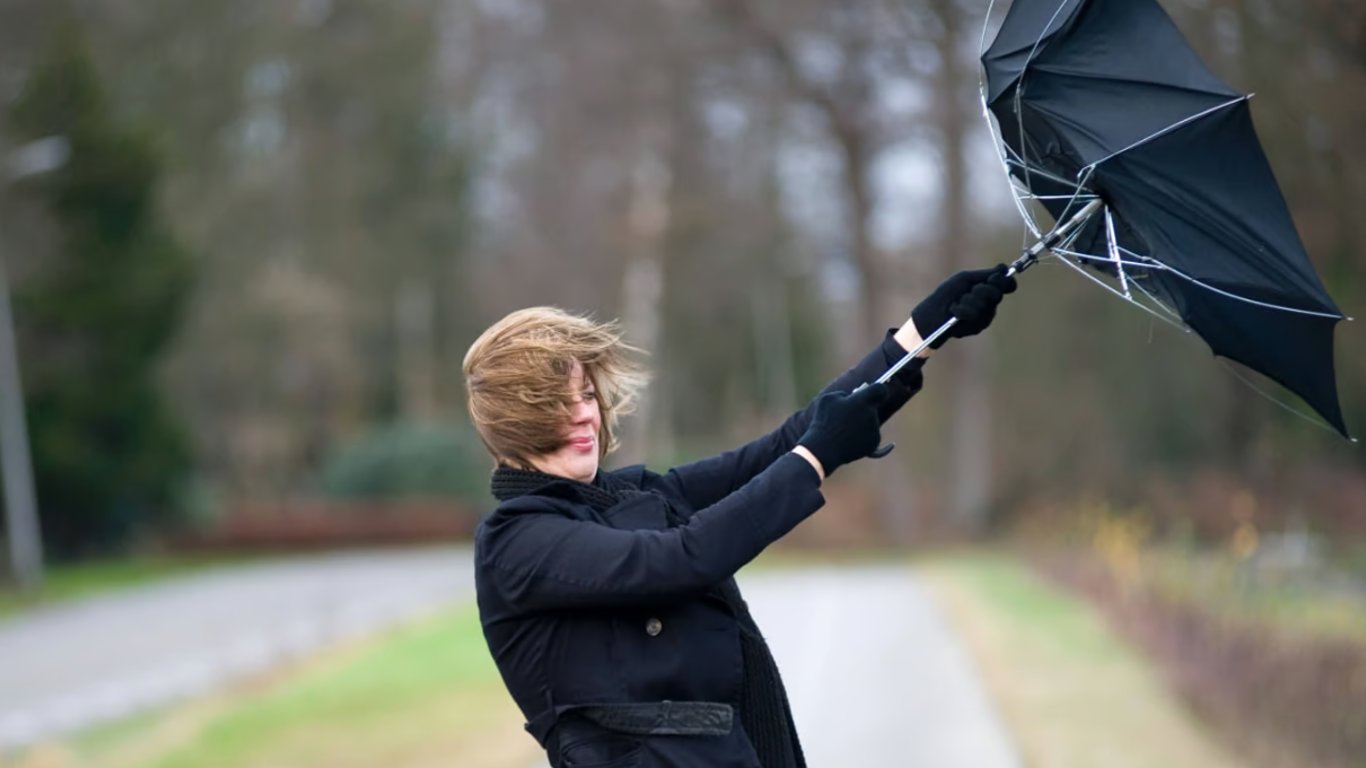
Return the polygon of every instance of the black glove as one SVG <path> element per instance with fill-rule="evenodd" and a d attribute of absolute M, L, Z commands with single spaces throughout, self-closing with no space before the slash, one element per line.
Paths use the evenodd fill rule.
<path fill-rule="evenodd" d="M 928 337 L 951 317 L 957 317 L 958 321 L 950 330 L 931 343 L 931 348 L 938 349 L 950 338 L 962 338 L 974 335 L 986 329 L 994 318 L 997 307 L 1005 295 L 1016 291 L 1017 283 L 1013 276 L 1007 276 L 1007 266 L 1002 264 L 990 269 L 960 271 L 947 279 L 912 311 L 912 320 L 921 337 Z"/>
<path fill-rule="evenodd" d="M 830 392 L 820 396 L 815 403 L 812 421 L 798 443 L 804 446 L 818 459 L 827 477 L 838 467 L 871 454 L 879 447 L 881 422 L 879 407 L 888 395 L 886 384 L 872 384 L 854 393 Z"/>

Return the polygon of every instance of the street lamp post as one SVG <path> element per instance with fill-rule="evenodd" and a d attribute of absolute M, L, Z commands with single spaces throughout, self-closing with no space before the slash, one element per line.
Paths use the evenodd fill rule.
<path fill-rule="evenodd" d="M 43 571 L 41 533 L 38 522 L 27 431 L 9 291 L 3 261 L 0 259 L 0 469 L 3 473 L 4 496 L 11 565 L 15 579 L 21 590 L 35 591 L 41 588 Z M 21 146 L 8 156 L 4 171 L 8 181 L 58 169 L 66 163 L 70 153 L 69 144 L 64 137 L 48 137 Z"/>

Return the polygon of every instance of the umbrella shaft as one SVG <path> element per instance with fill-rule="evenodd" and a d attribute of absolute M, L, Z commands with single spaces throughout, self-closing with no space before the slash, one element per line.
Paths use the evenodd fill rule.
<path fill-rule="evenodd" d="M 895 374 L 935 341 L 943 335 L 958 322 L 958 317 L 951 317 L 928 337 L 924 338 L 920 344 L 906 354 L 883 374 L 877 378 L 875 383 L 885 383 L 892 378 Z"/>
<path fill-rule="evenodd" d="M 1065 238 L 1071 231 L 1085 222 L 1102 207 L 1103 202 L 1097 197 L 1083 207 L 1063 223 L 1055 227 L 1046 235 L 1021 254 L 1011 265 L 1007 275 L 1013 275 L 1032 266 L 1043 251 L 1052 248 Z"/>

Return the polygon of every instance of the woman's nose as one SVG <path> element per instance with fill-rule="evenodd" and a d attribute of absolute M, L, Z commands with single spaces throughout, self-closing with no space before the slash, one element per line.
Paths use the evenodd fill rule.
<path fill-rule="evenodd" d="M 580 401 L 574 405 L 571 411 L 572 420 L 576 423 L 582 423 L 591 421 L 595 410 L 594 407 L 595 403 L 588 401 Z"/>

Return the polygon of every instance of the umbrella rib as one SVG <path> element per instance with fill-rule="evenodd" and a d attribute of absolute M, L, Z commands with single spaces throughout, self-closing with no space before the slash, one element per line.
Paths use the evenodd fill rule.
<path fill-rule="evenodd" d="M 1137 288 L 1156 306 L 1184 328 L 1184 322 L 1177 311 L 1173 309 L 1142 285 L 1140 281 L 1135 280 L 1132 285 Z"/>
<path fill-rule="evenodd" d="M 1139 308 L 1160 320 L 1188 334 L 1194 333 L 1188 326 L 1156 312 L 1151 308 L 1144 304 L 1124 295 L 1097 277 L 1090 274 L 1081 266 L 1059 254 L 1058 260 L 1092 282 L 1123 300 Z M 1293 414 L 1315 425 L 1336 433 L 1332 426 L 1297 409 L 1270 394 L 1233 368 L 1223 356 L 1215 355 L 1216 359 L 1237 378 L 1261 396 Z M 1178 318 L 1165 304 L 1136 282 L 1132 284 L 1164 311 Z M 1077 252 L 1054 248 L 1055 253 L 1075 256 L 1082 255 Z M 1349 438 L 1353 443 L 1357 442 L 1357 438 Z M 1090 258 L 1098 258 L 1090 255 L 1084 255 Z"/>
<path fill-rule="evenodd" d="M 1081 195 L 1082 190 L 1089 179 L 1094 169 L 1086 169 L 1084 174 L 1076 183 L 1074 187 L 1074 191 L 1069 201 L 1057 217 L 1055 223 L 1055 229 L 1068 219 L 1069 214 Z M 1081 227 L 1078 227 L 1073 234 L 1073 239 L 1080 233 Z M 1093 194 L 1092 199 L 1097 199 Z"/>
<path fill-rule="evenodd" d="M 1155 311 L 1146 305 L 1126 296 L 1095 276 L 1090 274 L 1081 265 L 1073 263 L 1070 259 L 1066 258 L 1064 254 L 1073 255 L 1077 252 L 1071 252 L 1054 248 L 1053 251 L 1058 254 L 1058 260 L 1104 290 L 1113 294 L 1121 300 L 1139 308 L 1156 318 L 1186 333 L 1192 333 L 1191 329 L 1183 324 L 1175 322 L 1171 319 Z"/>
<path fill-rule="evenodd" d="M 1024 184 L 1032 191 L 1032 184 L 1030 180 L 1031 170 L 1025 156 L 1026 148 L 1023 116 L 1021 101 L 1022 79 L 1016 83 L 1013 95 L 1016 121 L 1019 132 L 1020 157 L 1025 174 Z"/>
<path fill-rule="evenodd" d="M 1120 246 L 1120 250 L 1129 255 L 1147 259 L 1152 261 L 1173 274 L 1193 284 L 1232 299 L 1271 309 L 1338 320 L 1346 319 L 1340 314 L 1327 313 L 1275 304 L 1245 297 L 1219 288 L 1191 276 L 1153 257 L 1147 256 L 1142 256 Z"/>
<path fill-rule="evenodd" d="M 1250 99 L 1252 95 L 1250 94 L 1236 98 L 1189 116 L 1155 132 L 1123 148 L 1089 164 L 1086 168 L 1092 168 L 1115 157 L 1154 140 L 1196 120 L 1218 111 Z"/>
<path fill-rule="evenodd" d="M 979 43 L 978 55 L 980 59 L 985 55 L 987 48 L 986 40 L 987 32 L 996 0 L 989 0 L 987 8 L 983 18 L 983 23 Z M 982 77 L 979 72 L 979 85 L 982 85 Z"/>
<path fill-rule="evenodd" d="M 1175 320 L 1183 322 L 1180 315 L 1154 294 L 1143 286 L 1139 279 L 1133 279 L 1128 282 L 1128 286 L 1136 288 L 1141 292 L 1160 309 Z M 1110 264 L 1113 260 L 1075 250 L 1054 248 L 1054 250 L 1080 261 L 1084 260 Z M 1153 270 L 1166 270 L 1165 265 L 1149 263 L 1122 261 L 1127 266 Z M 1123 298 L 1127 298 L 1140 306 L 1146 306 L 1127 296 L 1115 293 Z M 1089 277 L 1089 273 L 1084 273 Z"/>
<path fill-rule="evenodd" d="M 1043 201 L 1050 200 L 1065 200 L 1069 201 L 1058 221 L 1065 220 L 1067 211 L 1071 210 L 1073 204 L 1080 202 L 1086 203 L 1098 199 L 1098 195 L 1084 186 L 1085 180 L 1080 183 L 1068 181 L 1045 171 L 1039 172 L 1040 176 L 1062 185 L 1072 186 L 1075 191 L 1071 194 L 1051 195 L 1039 195 L 1035 193 L 1020 180 L 1010 176 L 1008 169 L 1010 165 L 1025 167 L 1024 163 L 1006 160 L 1007 176 L 1015 193 L 1017 207 L 1022 217 L 1026 219 L 1027 226 L 1037 239 L 1042 238 L 1042 229 L 1030 214 L 1020 205 L 1020 201 L 1027 199 Z"/>
<path fill-rule="evenodd" d="M 1006 152 L 1013 151 L 1005 141 L 1002 134 L 998 134 L 996 125 L 991 116 L 987 102 L 986 83 L 984 75 L 979 72 L 979 100 L 981 104 L 983 116 L 986 122 L 994 145 L 998 148 L 997 157 L 1008 184 L 1015 190 L 1015 180 L 1011 175 L 1009 163 Z M 1039 237 L 1041 233 L 1039 228 L 1025 208 L 1018 194 L 1013 194 L 1012 198 L 1019 214 L 1032 235 Z M 982 39 L 985 41 L 986 26 L 990 17 L 991 8 L 989 6 L 987 16 L 983 23 Z M 993 6 L 995 0 L 990 0 Z"/>
<path fill-rule="evenodd" d="M 1134 258 L 1149 262 L 1165 269 L 1169 268 L 1166 264 L 1161 262 L 1154 258 L 1146 255 L 1135 252 L 1121 245 L 1117 245 L 1118 249 L 1123 253 Z"/>
<path fill-rule="evenodd" d="M 1068 180 L 1062 177 L 1040 169 L 1029 166 L 1027 162 L 1022 160 L 1007 160 L 1006 162 L 1011 165 L 1016 165 L 1026 170 L 1029 175 L 1036 175 L 1042 178 L 1080 190 L 1085 188 L 1082 182 Z M 1087 189 L 1087 192 L 1093 194 L 1091 190 Z"/>
<path fill-rule="evenodd" d="M 989 111 L 986 101 L 985 81 L 979 76 L 979 90 L 983 113 L 994 143 L 998 148 L 997 156 L 1008 184 L 1015 188 L 1016 182 L 1010 171 L 1009 161 L 1004 152 L 1012 151 L 1001 135 L 997 134 L 997 127 Z M 1041 237 L 1041 230 L 1025 208 L 1019 195 L 1012 195 L 1013 201 L 1025 225 L 1036 238 Z"/>
<path fill-rule="evenodd" d="M 1004 127 L 1002 127 L 1002 136 L 997 137 L 987 101 L 987 85 L 984 74 L 979 73 L 979 92 L 983 113 L 994 141 L 1005 150 L 998 154 L 1007 178 L 1014 185 L 1010 171 L 1011 159 L 1006 155 L 1007 151 L 1020 159 L 1015 163 L 1025 171 L 1024 185 L 1030 196 L 1039 199 L 1033 192 L 1029 179 L 1034 170 L 1023 155 L 1014 151 L 1003 139 Z M 1060 0 L 1059 4 L 1037 38 L 1015 82 L 1013 96 L 1017 115 L 1021 114 L 1021 95 L 1024 76 L 1048 29 L 1071 0 Z M 1074 193 L 1064 211 L 1070 210 L 1079 197 L 1086 199 L 1095 199 L 1095 193 L 1088 190 L 1089 196 L 1081 196 L 1084 182 L 1067 181 L 1050 173 L 1040 172 L 1043 177 L 1073 187 Z M 1028 229 L 1037 237 L 1042 237 L 1042 229 L 1027 211 L 1020 196 L 1015 195 L 1015 204 Z M 995 0 L 991 0 L 984 21 L 979 50 L 985 50 L 986 29 Z M 1026 148 L 1023 120 L 1016 120 L 1020 133 L 1020 146 L 1022 151 Z M 1079 228 L 1063 242 L 1070 242 L 1081 232 Z M 1089 179 L 1092 168 L 1085 171 L 1085 179 Z M 1062 222 L 1059 218 L 1054 225 L 1054 230 Z"/>
<path fill-rule="evenodd" d="M 1077 259 L 1088 259 L 1108 262 L 1108 260 L 1094 255 L 1074 250 L 1070 247 L 1081 232 L 1079 228 L 1068 235 L 1064 241 L 1051 249 L 1058 255 L 1059 260 L 1068 266 L 1078 270 L 1081 274 L 1117 296 L 1151 313 L 1151 309 L 1130 297 L 1120 293 L 1084 270 L 1080 264 L 1074 264 L 1064 256 L 1071 256 Z M 1137 287 L 1167 313 L 1180 322 L 1173 323 L 1165 318 L 1161 318 L 1185 331 L 1189 331 L 1180 316 L 1135 281 Z M 1134 264 L 1146 268 L 1166 268 L 1163 264 Z"/>
<path fill-rule="evenodd" d="M 1107 249 L 1117 271 L 1126 298 L 1131 298 L 1128 277 L 1124 270 L 1123 262 L 1119 255 L 1117 241 L 1110 208 L 1107 206 L 1105 210 L 1105 218 Z"/>
<path fill-rule="evenodd" d="M 1094 261 L 1098 263 L 1113 264 L 1118 264 L 1126 266 L 1146 269 L 1161 270 L 1167 269 L 1166 265 L 1124 260 L 1101 256 L 1080 251 L 1069 251 L 1068 254 L 1080 260 Z"/>
<path fill-rule="evenodd" d="M 1338 430 L 1324 420 L 1315 417 L 1296 408 L 1262 388 L 1255 382 L 1242 374 L 1230 364 L 1228 359 L 1216 354 L 1215 359 L 1236 378 L 1265 399 L 1294 415 L 1318 427 L 1337 434 Z M 1358 438 L 1347 436 L 1348 440 L 1353 443 L 1359 443 Z"/>
<path fill-rule="evenodd" d="M 1021 181 L 1010 175 L 1008 166 L 1004 161 L 1001 166 L 1006 172 L 1006 178 L 1012 190 L 1012 199 L 1024 223 L 1034 237 L 1038 239 L 1042 237 L 1042 229 L 1034 217 L 1025 206 L 1023 201 L 1032 198 L 1032 193 L 1025 187 Z"/>

